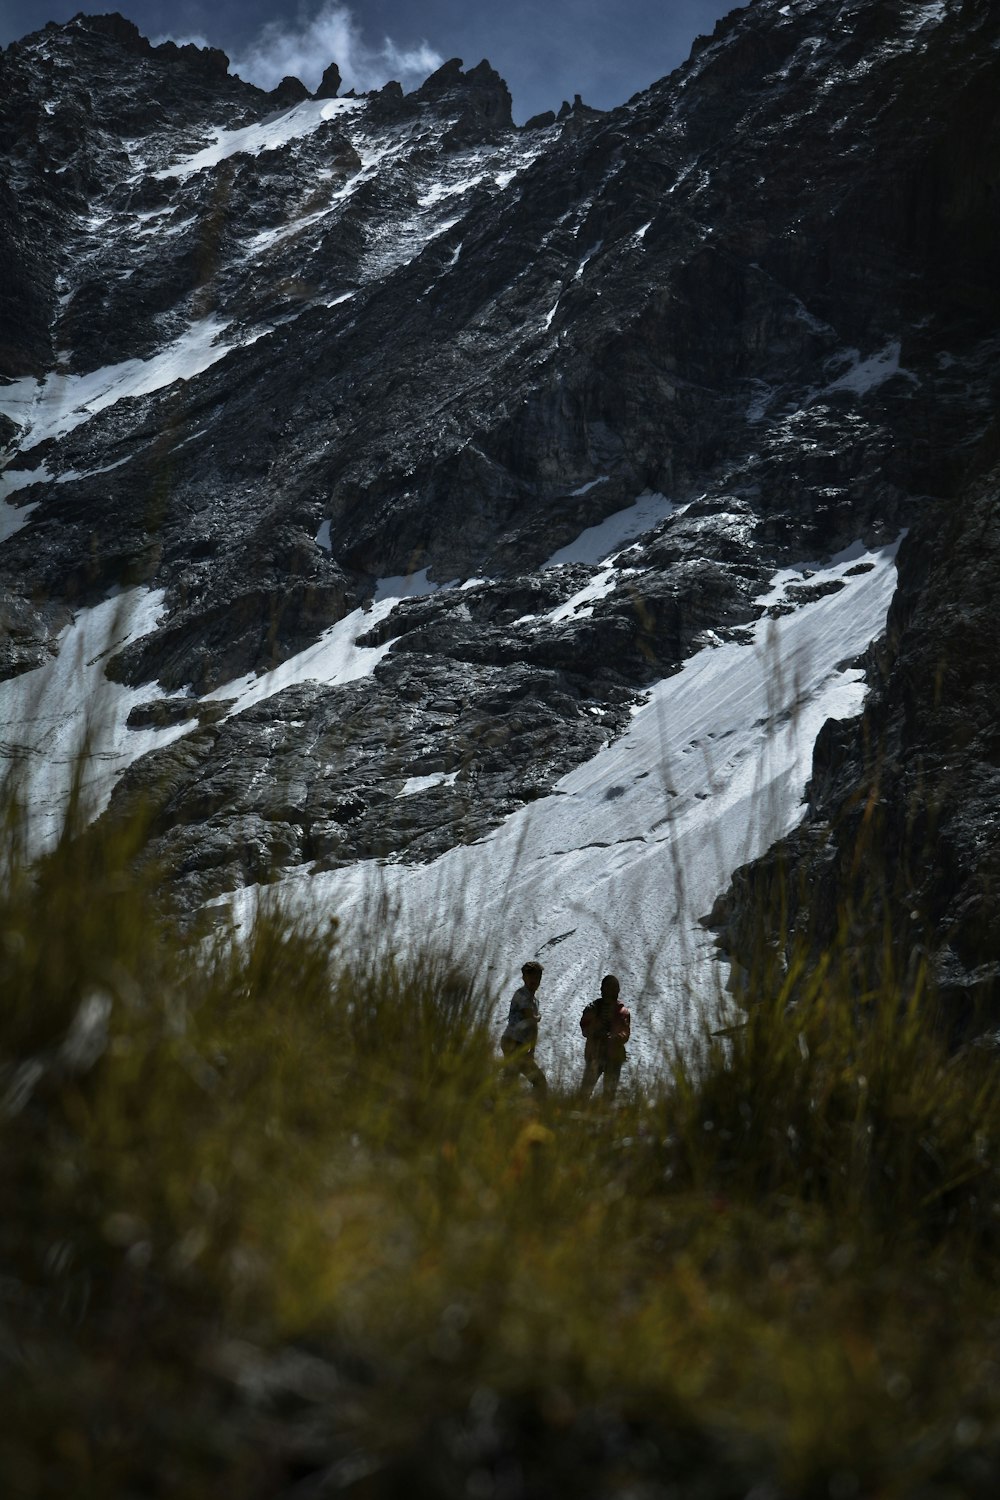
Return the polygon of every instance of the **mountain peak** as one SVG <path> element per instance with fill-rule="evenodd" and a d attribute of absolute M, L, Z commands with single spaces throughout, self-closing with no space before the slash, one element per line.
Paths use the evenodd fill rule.
<path fill-rule="evenodd" d="M 313 96 L 317 99 L 332 99 L 338 96 L 342 83 L 342 77 L 337 62 L 331 62 L 324 71 L 320 83 Z"/>
<path fill-rule="evenodd" d="M 90 14 L 82 11 L 75 14 L 62 30 L 77 28 L 111 38 L 126 51 L 138 56 L 147 55 L 153 50 L 150 42 L 133 22 L 117 12 L 98 14 Z"/>
<path fill-rule="evenodd" d="M 511 95 L 505 81 L 486 59 L 464 73 L 462 58 L 451 58 L 430 75 L 413 96 L 417 101 L 454 102 L 465 112 L 470 108 L 479 121 L 492 129 L 511 129 L 513 124 Z"/>
<path fill-rule="evenodd" d="M 93 14 L 80 11 L 66 24 L 49 23 L 53 33 L 72 36 L 73 32 L 103 37 L 114 43 L 124 54 L 140 58 L 156 58 L 179 61 L 189 70 L 205 78 L 224 78 L 228 73 L 230 61 L 226 53 L 219 48 L 199 46 L 192 42 L 181 44 L 168 40 L 154 46 L 132 21 L 117 12 Z"/>

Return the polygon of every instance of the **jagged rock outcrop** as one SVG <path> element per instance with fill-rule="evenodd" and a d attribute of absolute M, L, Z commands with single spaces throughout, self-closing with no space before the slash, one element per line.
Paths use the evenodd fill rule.
<path fill-rule="evenodd" d="M 148 43 L 121 17 L 76 17 L 0 53 L 0 435 L 4 448 L 0 575 L 8 627 L 0 669 L 11 677 L 49 659 L 69 611 L 96 604 L 120 585 L 163 590 L 158 628 L 108 653 L 107 676 L 147 697 L 128 700 L 134 737 L 172 726 L 186 735 L 135 764 L 115 796 L 154 793 L 156 844 L 191 902 L 300 864 L 372 857 L 421 860 L 482 834 L 622 730 L 634 701 L 706 643 L 747 639 L 777 568 L 803 570 L 776 610 L 809 607 L 809 566 L 855 544 L 882 546 L 908 527 L 897 612 L 950 636 L 935 600 L 959 586 L 938 557 L 925 585 L 913 560 L 934 516 L 948 516 L 948 547 L 964 557 L 958 522 L 987 504 L 966 476 L 996 409 L 999 18 L 990 5 L 762 0 L 725 18 L 677 73 L 607 114 L 576 105 L 514 128 L 507 87 L 486 61 L 468 70 L 453 58 L 411 95 L 392 82 L 370 96 L 341 98 L 335 64 L 312 99 L 295 80 L 269 95 L 229 75 L 223 55 Z M 225 717 L 246 674 L 273 672 L 344 628 L 362 610 L 348 645 L 374 663 L 361 679 L 295 683 Z M 840 800 L 865 802 L 873 771 L 842 727 L 825 735 L 799 856 L 840 819 L 822 775 L 833 776 Z M 934 838 L 953 842 L 947 868 L 970 872 L 973 818 L 957 818 L 942 776 Z M 916 902 L 920 942 L 941 953 L 945 931 L 979 932 L 930 895 Z M 598 543 L 562 550 L 644 497 L 643 525 L 621 532 L 613 568 Z M 912 636 L 895 633 L 862 732 L 887 713 Z M 909 806 L 905 770 L 932 731 L 917 714 L 892 796 Z M 984 808 L 991 781 L 980 768 L 960 785 L 971 806 Z M 832 913 L 847 875 L 823 854 L 832 873 L 817 902 Z M 977 766 L 991 731 L 984 720 L 961 754 Z M 425 595 L 386 609 L 407 575 Z M 964 968 L 976 967 L 973 938 L 954 938 Z M 984 522 L 980 576 L 997 563 Z M 906 881 L 891 886 L 893 909 L 914 895 Z M 737 899 L 727 931 L 741 945 Z"/>
<path fill-rule="evenodd" d="M 319 99 L 337 98 L 342 85 L 342 79 L 339 67 L 336 62 L 331 62 L 325 69 L 318 87 L 313 97 Z"/>
<path fill-rule="evenodd" d="M 504 81 L 485 59 L 464 73 L 462 59 L 454 58 L 444 63 L 412 96 L 414 103 L 430 103 L 436 108 L 457 112 L 461 125 L 454 125 L 446 138 L 449 143 L 458 143 L 462 127 L 480 137 L 483 130 L 504 131 L 512 129 L 511 96 Z"/>
<path fill-rule="evenodd" d="M 564 131 L 570 134 L 574 133 L 586 122 L 594 119 L 607 112 L 598 110 L 584 103 L 580 94 L 576 94 L 572 104 L 564 100 L 554 119 L 564 127 Z M 530 128 L 533 123 L 537 127 L 538 116 L 533 122 L 528 122 L 526 128 Z"/>
<path fill-rule="evenodd" d="M 727 950 L 739 960 L 753 991 L 779 982 L 804 956 L 810 969 L 829 955 L 861 994 L 890 978 L 911 985 L 926 980 L 942 1002 L 944 1023 L 958 1036 L 1000 1019 L 1000 931 L 996 918 L 1000 887 L 1000 733 L 996 694 L 1000 665 L 997 629 L 997 561 L 1000 550 L 1000 468 L 994 463 L 921 518 L 899 557 L 900 583 L 885 642 L 873 650 L 868 668 L 872 688 L 860 720 L 828 724 L 817 743 L 806 821 L 762 859 L 738 871 L 714 918 Z"/>
<path fill-rule="evenodd" d="M 268 103 L 272 109 L 278 110 L 287 109 L 312 97 L 321 97 L 312 95 L 299 78 L 287 74 L 267 95 Z"/>

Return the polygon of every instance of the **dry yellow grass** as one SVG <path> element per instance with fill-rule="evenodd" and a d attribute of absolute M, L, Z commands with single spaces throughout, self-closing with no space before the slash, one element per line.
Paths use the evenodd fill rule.
<path fill-rule="evenodd" d="M 992 1494 L 1000 1471 L 1000 1298 L 996 1286 L 1000 1116 L 989 1053 L 945 1049 L 922 993 L 847 994 L 802 971 L 793 1008 L 786 994 L 759 997 L 742 1028 L 669 1065 L 664 1086 L 632 1092 L 613 1112 L 555 1094 L 544 1111 L 500 1070 L 490 1001 L 439 956 L 376 953 L 369 968 L 340 964 L 334 931 L 263 919 L 247 941 L 191 942 L 163 912 L 130 863 L 141 830 L 102 829 L 66 839 L 40 868 L 25 867 L 10 816 L 0 899 L 2 1136 L 0 1481 L 4 1495 L 249 1497 L 342 1492 L 361 1496 L 741 1495 L 929 1497 Z"/>

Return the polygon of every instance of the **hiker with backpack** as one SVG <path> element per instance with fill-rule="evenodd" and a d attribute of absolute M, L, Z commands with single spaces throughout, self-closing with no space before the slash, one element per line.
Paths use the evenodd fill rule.
<path fill-rule="evenodd" d="M 630 1036 L 630 1012 L 619 999 L 620 987 L 618 979 L 612 975 L 606 975 L 601 982 L 600 997 L 586 1006 L 581 1017 L 580 1026 L 585 1038 L 585 1065 L 580 1087 L 581 1097 L 589 1097 L 599 1077 L 604 1075 L 603 1095 L 606 1100 L 614 1100 L 622 1066 L 626 1058 L 625 1045 Z"/>
<path fill-rule="evenodd" d="M 521 968 L 522 984 L 512 996 L 507 1024 L 500 1040 L 501 1050 L 514 1069 L 528 1080 L 536 1091 L 543 1097 L 547 1094 L 547 1079 L 533 1058 L 537 1041 L 540 1010 L 536 997 L 543 973 L 542 964 L 530 959 Z"/>

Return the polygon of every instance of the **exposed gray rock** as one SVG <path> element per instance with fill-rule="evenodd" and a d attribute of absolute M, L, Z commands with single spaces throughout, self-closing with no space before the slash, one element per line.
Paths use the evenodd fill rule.
<path fill-rule="evenodd" d="M 282 78 L 277 86 L 268 93 L 267 100 L 273 109 L 286 109 L 311 97 L 321 97 L 311 95 L 300 79 L 294 76 L 288 75 Z"/>
<path fill-rule="evenodd" d="M 14 677 L 45 663 L 55 652 L 55 645 L 59 630 L 65 626 L 71 618 L 69 610 L 56 600 L 38 607 L 11 590 L 0 588 L 0 678 Z"/>
<path fill-rule="evenodd" d="M 462 126 L 466 128 L 474 121 L 477 128 L 501 131 L 510 130 L 513 125 L 511 114 L 511 96 L 504 81 L 485 59 L 463 74 L 462 60 L 455 58 L 444 63 L 413 95 L 415 101 L 432 103 L 437 110 L 458 109 Z"/>
<path fill-rule="evenodd" d="M 476 840 L 521 804 L 546 794 L 558 777 L 625 727 L 631 694 L 620 689 L 589 697 L 581 676 L 522 664 L 498 666 L 390 655 L 376 670 L 374 681 L 329 688 L 306 682 L 216 725 L 203 728 L 137 762 L 116 789 L 111 816 L 131 807 L 136 797 L 157 807 L 150 853 L 174 872 L 182 899 L 192 903 L 262 877 L 260 860 L 250 860 L 243 835 L 252 816 L 256 851 L 273 825 L 283 848 L 292 840 L 297 854 L 278 866 L 314 859 L 321 867 L 370 858 L 429 860 L 457 842 Z M 224 860 L 225 831 L 234 817 L 240 819 L 238 852 Z M 410 778 L 437 778 L 432 784 L 408 790 Z M 197 853 L 202 831 L 206 840 L 205 861 Z"/>
<path fill-rule="evenodd" d="M 997 628 L 997 558 L 1000 553 L 1000 467 L 994 466 L 923 517 L 899 553 L 900 585 L 886 641 L 871 654 L 869 675 L 874 685 L 860 721 L 828 724 L 817 742 L 806 822 L 764 859 L 735 873 L 732 889 L 712 918 L 754 987 L 771 984 L 804 955 L 814 962 L 831 952 L 858 990 L 876 987 L 887 977 L 915 983 L 922 973 L 941 999 L 947 1026 L 958 1034 L 1000 1019 L 1000 726 L 995 695 L 1000 669 Z"/>
<path fill-rule="evenodd" d="M 319 99 L 328 99 L 337 97 L 342 85 L 342 77 L 337 62 L 331 62 L 324 71 L 320 84 L 312 97 Z"/>

